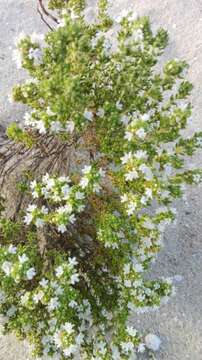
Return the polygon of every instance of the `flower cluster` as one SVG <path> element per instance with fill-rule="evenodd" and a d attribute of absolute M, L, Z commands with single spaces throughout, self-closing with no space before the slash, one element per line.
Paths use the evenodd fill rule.
<path fill-rule="evenodd" d="M 85 11 L 85 0 L 71 0 L 66 2 L 59 0 L 49 0 L 49 7 L 58 11 L 58 26 L 44 37 L 34 34 L 30 36 L 20 35 L 15 60 L 29 72 L 31 79 L 13 89 L 12 99 L 27 105 L 31 109 L 25 115 L 22 127 L 12 125 L 8 130 L 8 135 L 15 141 L 38 151 L 39 160 L 42 153 L 49 156 L 43 144 L 51 144 L 50 148 L 58 157 L 58 171 L 53 171 L 54 167 L 39 179 L 39 173 L 33 169 L 31 187 L 32 202 L 28 207 L 23 221 L 17 222 L 3 218 L 0 222 L 0 237 L 2 244 L 0 251 L 0 293 L 1 313 L 6 317 L 5 328 L 7 332 L 13 331 L 33 344 L 35 355 L 57 359 L 80 358 L 88 360 L 107 360 L 130 359 L 148 349 L 157 351 L 161 341 L 154 334 L 142 335 L 129 323 L 131 314 L 139 314 L 156 309 L 174 293 L 171 279 L 146 280 L 145 274 L 162 246 L 166 226 L 176 220 L 176 212 L 172 205 L 173 201 L 183 196 L 187 185 L 200 183 L 202 179 L 202 170 L 187 167 L 186 157 L 194 154 L 197 149 L 202 147 L 202 132 L 197 132 L 190 137 L 186 137 L 184 130 L 190 120 L 191 106 L 188 99 L 192 86 L 185 78 L 186 62 L 176 59 L 168 61 L 160 72 L 153 70 L 169 40 L 167 34 L 162 28 L 153 35 L 148 17 L 139 17 L 129 9 L 115 17 L 106 0 L 99 0 L 97 21 L 91 21 L 91 11 Z M 63 161 L 60 150 L 68 148 L 69 164 Z"/>
<path fill-rule="evenodd" d="M 57 226 L 58 231 L 62 233 L 66 232 L 68 224 L 74 224 L 76 220 L 76 215 L 83 211 L 85 207 L 86 197 L 92 193 L 99 193 L 101 188 L 100 183 L 101 178 L 104 176 L 104 172 L 101 168 L 97 171 L 96 167 L 89 165 L 84 167 L 82 171 L 83 175 L 77 185 L 71 185 L 71 181 L 69 177 L 62 176 L 60 177 L 50 177 L 49 174 L 44 175 L 41 183 L 35 180 L 31 182 L 32 195 L 34 199 L 43 199 L 48 205 L 39 207 L 35 204 L 30 204 L 27 209 L 27 213 L 24 220 L 27 225 L 34 223 L 38 227 L 42 227 L 46 224 L 51 224 Z"/>

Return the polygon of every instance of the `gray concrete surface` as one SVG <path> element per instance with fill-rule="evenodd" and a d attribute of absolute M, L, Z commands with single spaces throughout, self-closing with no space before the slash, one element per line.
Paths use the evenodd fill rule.
<path fill-rule="evenodd" d="M 153 276 L 172 276 L 181 275 L 183 281 L 176 283 L 176 294 L 174 298 L 170 299 L 169 303 L 161 307 L 160 311 L 147 315 L 142 315 L 133 320 L 137 328 L 142 328 L 146 331 L 151 331 L 159 335 L 162 341 L 161 349 L 156 355 L 156 360 L 202 360 L 202 187 L 187 189 L 187 201 L 178 203 L 177 207 L 179 215 L 177 225 L 173 225 L 166 231 L 164 248 L 152 270 Z M 168 30 L 170 35 L 170 43 L 162 59 L 167 59 L 171 57 L 183 58 L 189 62 L 190 66 L 188 77 L 194 84 L 194 90 L 191 98 L 194 107 L 192 124 L 189 129 L 190 134 L 195 130 L 202 129 L 201 121 L 202 107 L 202 0 L 113 0 L 115 11 L 119 12 L 120 8 L 132 5 L 139 14 L 150 15 L 154 30 L 161 25 Z M 11 52 L 15 36 L 21 31 L 29 32 L 46 30 L 36 12 L 36 0 L 0 0 L 0 105 L 1 109 L 0 116 L 0 126 L 5 126 L 8 121 L 19 120 L 23 117 L 23 107 L 18 105 L 10 105 L 6 98 L 10 92 L 13 84 L 18 82 L 26 76 L 22 71 L 16 70 L 15 66 L 11 59 Z M 26 344 L 19 344 L 13 336 L 6 337 L 0 336 L 0 360 L 29 360 L 28 350 Z M 202 162 L 202 154 L 199 153 L 188 166 L 196 165 L 201 166 Z"/>

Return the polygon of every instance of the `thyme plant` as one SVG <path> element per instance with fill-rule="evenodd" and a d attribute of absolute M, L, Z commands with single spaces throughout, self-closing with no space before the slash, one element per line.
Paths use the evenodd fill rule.
<path fill-rule="evenodd" d="M 198 184 L 202 178 L 202 170 L 185 168 L 185 159 L 193 154 L 202 144 L 202 133 L 196 133 L 190 138 L 183 132 L 191 115 L 191 105 L 188 99 L 193 86 L 185 79 L 186 61 L 175 59 L 166 62 L 161 70 L 157 70 L 158 61 L 168 42 L 167 32 L 160 29 L 153 35 L 148 17 L 138 17 L 131 11 L 123 12 L 117 17 L 110 16 L 107 0 L 99 0 L 98 21 L 87 21 L 84 0 L 50 0 L 48 8 L 59 11 L 56 28 L 45 35 L 37 34 L 19 36 L 14 57 L 18 66 L 27 70 L 30 77 L 24 84 L 17 85 L 13 90 L 12 99 L 27 105 L 28 109 L 21 125 L 12 124 L 7 130 L 9 149 L 20 157 L 18 162 L 25 163 L 19 188 L 29 203 L 22 207 L 15 218 L 4 217 L 5 204 L 2 199 L 0 227 L 0 311 L 4 318 L 5 332 L 13 332 L 21 339 L 27 338 L 33 347 L 33 353 L 37 358 L 45 355 L 54 359 L 80 358 L 90 360 L 132 359 L 146 349 L 144 337 L 130 322 L 131 313 L 142 313 L 156 308 L 172 294 L 172 282 L 165 278 L 146 280 L 145 275 L 161 248 L 165 227 L 174 220 L 176 215 L 171 203 L 183 195 L 186 184 Z M 1 174 L 6 171 L 7 162 L 1 160 Z M 8 150 L 3 148 L 4 156 Z"/>

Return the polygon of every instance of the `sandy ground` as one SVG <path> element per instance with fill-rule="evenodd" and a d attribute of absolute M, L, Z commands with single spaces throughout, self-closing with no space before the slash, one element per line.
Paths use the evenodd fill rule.
<path fill-rule="evenodd" d="M 174 298 L 170 299 L 169 303 L 161 307 L 160 311 L 147 315 L 142 315 L 133 320 L 137 328 L 143 328 L 145 332 L 151 331 L 159 335 L 162 341 L 161 349 L 156 355 L 156 360 L 202 360 L 202 217 L 202 187 L 187 189 L 187 202 L 179 202 L 176 207 L 179 213 L 177 225 L 173 225 L 166 231 L 164 248 L 152 270 L 154 276 L 171 276 L 179 275 L 176 282 L 176 294 Z M 202 23 L 202 0 L 117 0 L 113 2 L 115 11 L 119 12 L 120 7 L 132 5 L 139 14 L 150 15 L 154 30 L 161 25 L 168 30 L 170 35 L 170 43 L 163 57 L 164 60 L 173 57 L 182 58 L 188 61 L 190 65 L 188 76 L 195 86 L 191 100 L 194 106 L 192 122 L 189 131 L 190 135 L 194 130 L 202 129 L 201 121 L 202 109 Z M 36 12 L 36 0 L 0 0 L 0 80 L 0 105 L 1 109 L 0 116 L 0 127 L 4 128 L 9 121 L 21 120 L 24 112 L 23 106 L 9 104 L 7 97 L 11 90 L 12 85 L 22 80 L 26 76 L 23 72 L 16 69 L 15 65 L 12 61 L 12 51 L 14 39 L 19 32 L 45 31 L 46 29 Z M 20 343 L 12 336 L 6 337 L 0 336 L 0 360 L 30 360 L 26 344 Z M 188 165 L 201 165 L 202 156 L 200 152 Z"/>

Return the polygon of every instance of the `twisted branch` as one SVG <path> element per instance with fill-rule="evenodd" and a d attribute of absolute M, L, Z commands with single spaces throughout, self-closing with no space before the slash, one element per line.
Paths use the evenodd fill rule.
<path fill-rule="evenodd" d="M 37 145 L 30 149 L 21 144 L 17 144 L 9 140 L 0 145 L 0 184 L 2 187 L 6 179 L 12 172 L 22 164 L 26 164 L 27 170 L 35 171 L 43 165 L 45 171 L 52 171 L 54 168 L 60 172 L 66 163 L 68 168 L 68 155 L 71 148 L 74 143 L 75 139 L 69 142 L 63 142 L 58 139 L 55 139 L 52 135 L 45 138 L 42 136 L 37 136 Z M 58 164 L 58 159 L 60 160 Z"/>
<path fill-rule="evenodd" d="M 46 16 L 56 23 L 59 24 L 59 20 L 57 18 L 47 11 L 43 3 L 43 0 L 38 0 L 37 10 L 40 15 L 40 16 L 42 20 L 48 27 L 52 32 L 54 29 L 48 22 L 45 18 L 44 15 Z"/>
<path fill-rule="evenodd" d="M 43 4 L 43 0 L 38 0 L 39 4 L 40 7 L 42 11 L 46 16 L 51 18 L 52 20 L 58 24 L 59 24 L 59 20 L 57 18 L 47 11 Z"/>

